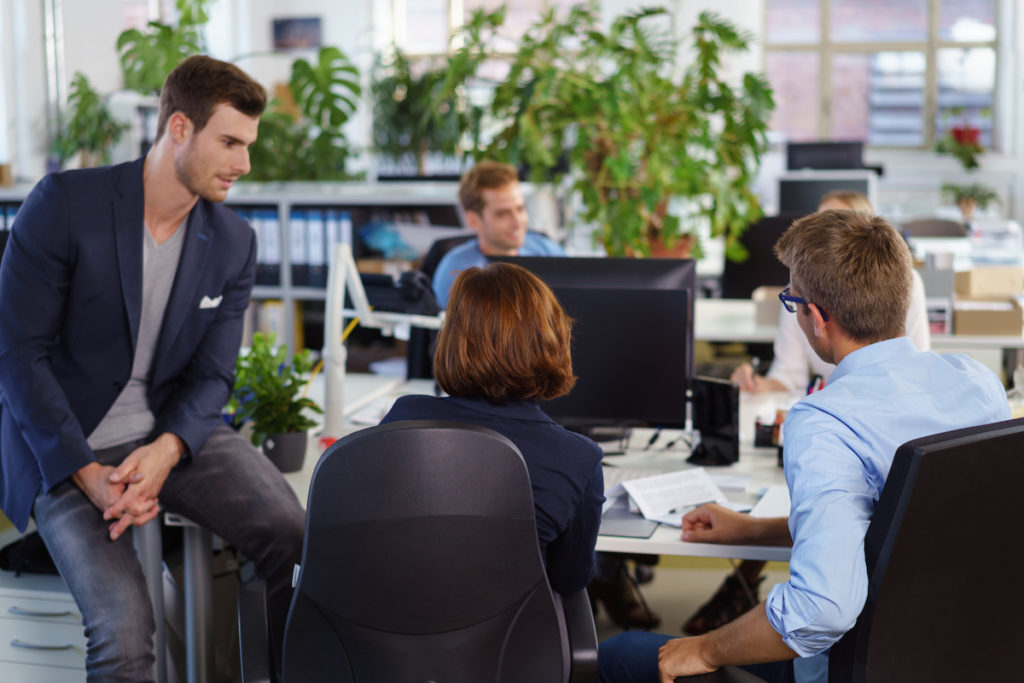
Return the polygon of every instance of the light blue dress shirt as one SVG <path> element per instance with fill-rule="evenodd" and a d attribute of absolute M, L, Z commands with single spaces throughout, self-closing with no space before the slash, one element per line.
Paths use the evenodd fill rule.
<path fill-rule="evenodd" d="M 865 534 L 897 448 L 907 441 L 936 433 L 1009 419 L 1010 411 L 1001 382 L 983 365 L 961 354 L 942 355 L 918 351 L 906 336 L 868 345 L 847 355 L 833 372 L 825 389 L 806 396 L 790 410 L 784 424 L 784 467 L 791 498 L 789 527 L 793 540 L 789 581 L 772 587 L 766 602 L 766 613 L 773 628 L 783 636 L 784 643 L 804 658 L 824 652 L 853 626 L 866 600 L 867 578 L 863 547 Z M 797 660 L 797 681 L 824 680 L 826 668 L 819 661 Z"/>
<path fill-rule="evenodd" d="M 479 248 L 478 240 L 474 238 L 465 242 L 446 253 L 435 270 L 432 285 L 440 308 L 447 308 L 447 301 L 450 288 L 459 272 L 473 266 L 482 267 L 489 263 L 487 256 L 483 254 Z M 524 243 L 519 252 L 519 256 L 565 256 L 564 248 L 543 235 L 527 232 Z"/>

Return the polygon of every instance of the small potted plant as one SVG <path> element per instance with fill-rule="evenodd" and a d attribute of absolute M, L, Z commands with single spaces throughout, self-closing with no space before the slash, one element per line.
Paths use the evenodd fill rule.
<path fill-rule="evenodd" d="M 984 210 L 991 203 L 1000 201 L 995 191 L 981 184 L 947 184 L 942 185 L 941 189 L 942 195 L 945 200 L 954 202 L 960 208 L 965 224 L 972 220 L 975 208 Z"/>
<path fill-rule="evenodd" d="M 308 349 L 293 355 L 289 363 L 287 346 L 276 344 L 276 334 L 255 333 L 248 353 L 240 354 L 237 360 L 234 390 L 226 410 L 233 415 L 233 423 L 237 428 L 249 421 L 252 427 L 251 442 L 260 447 L 283 473 L 301 470 L 308 440 L 307 430 L 315 426 L 316 422 L 308 416 L 308 411 L 319 414 L 323 411 L 313 400 L 302 395 L 312 366 Z"/>
<path fill-rule="evenodd" d="M 981 129 L 970 122 L 962 109 L 958 108 L 951 113 L 963 115 L 962 121 L 958 124 L 951 126 L 945 135 L 936 143 L 936 152 L 946 154 L 950 154 L 957 158 L 966 171 L 976 170 L 979 166 L 978 156 L 982 154 L 984 150 L 980 142 Z"/>

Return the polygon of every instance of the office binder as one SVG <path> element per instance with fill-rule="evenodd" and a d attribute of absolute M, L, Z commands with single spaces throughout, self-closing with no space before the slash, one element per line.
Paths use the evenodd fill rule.
<path fill-rule="evenodd" d="M 281 228 L 279 216 L 276 209 L 272 208 L 257 209 L 258 220 L 261 232 L 263 251 L 263 266 L 258 266 L 257 275 L 257 284 L 275 286 L 281 285 L 280 272 L 280 267 L 282 259 L 281 240 Z"/>
<path fill-rule="evenodd" d="M 4 229 L 8 231 L 12 230 L 13 228 L 15 217 L 21 204 L 7 204 L 4 208 L 3 212 L 4 214 L 4 219 L 0 222 L 4 223 Z"/>
<path fill-rule="evenodd" d="M 307 210 L 307 246 L 309 286 L 322 288 L 326 286 L 326 260 L 325 256 L 326 238 L 325 232 L 326 228 L 325 210 L 317 208 Z"/>
<path fill-rule="evenodd" d="M 292 286 L 300 287 L 309 285 L 309 272 L 307 246 L 307 212 L 303 209 L 292 209 L 289 216 L 289 225 L 290 241 L 289 250 L 291 265 Z"/>

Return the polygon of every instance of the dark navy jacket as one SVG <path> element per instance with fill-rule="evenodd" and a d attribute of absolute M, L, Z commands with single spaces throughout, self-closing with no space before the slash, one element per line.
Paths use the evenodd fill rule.
<path fill-rule="evenodd" d="M 0 267 L 0 507 L 20 530 L 26 527 L 36 493 L 50 489 L 95 459 L 86 441 L 128 381 L 132 367 L 142 303 L 143 213 L 143 159 L 117 166 L 48 175 L 37 184 L 20 209 Z M 190 216 L 178 268 L 168 302 L 151 371 L 149 402 L 156 419 L 155 434 L 171 432 L 183 439 L 190 457 L 197 453 L 217 423 L 231 387 L 244 316 L 254 278 L 256 251 L 253 229 L 228 208 L 200 199 Z"/>
<path fill-rule="evenodd" d="M 485 400 L 413 395 L 399 398 L 381 423 L 423 419 L 459 421 L 489 428 L 510 439 L 521 451 L 531 479 L 538 536 L 542 555 L 545 559 L 549 581 L 553 589 L 564 595 L 574 594 L 587 585 L 594 571 L 594 551 L 604 498 L 601 465 L 602 451 L 592 440 L 568 431 L 556 424 L 533 401 L 513 401 L 504 406 L 493 405 Z"/>

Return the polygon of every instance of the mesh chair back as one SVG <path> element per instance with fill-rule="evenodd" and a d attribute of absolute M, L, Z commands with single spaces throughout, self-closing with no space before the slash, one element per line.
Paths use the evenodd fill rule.
<path fill-rule="evenodd" d="M 317 466 L 309 494 L 302 569 L 289 615 L 285 638 L 284 671 L 285 681 L 453 681 L 563 681 L 568 672 L 568 655 L 563 623 L 548 584 L 539 551 L 529 477 L 520 453 L 509 440 L 488 429 L 455 423 L 411 421 L 383 425 L 352 434 L 327 449 Z"/>
<path fill-rule="evenodd" d="M 1024 478 L 1024 418 L 945 433 L 909 442 L 899 448 L 867 532 L 865 546 L 869 584 L 867 601 L 857 623 L 830 651 L 830 682 L 914 682 L 1015 680 L 1020 677 L 1016 655 L 1024 649 L 1024 594 L 1016 584 L 1024 572 L 1024 549 L 1016 532 L 1021 482 Z"/>

